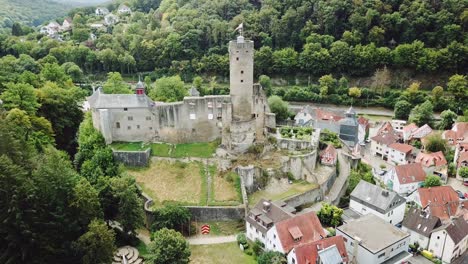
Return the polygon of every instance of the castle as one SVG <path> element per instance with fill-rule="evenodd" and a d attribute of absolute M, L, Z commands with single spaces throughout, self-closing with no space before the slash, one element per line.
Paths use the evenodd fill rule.
<path fill-rule="evenodd" d="M 227 149 L 237 153 L 246 151 L 251 144 L 264 142 L 269 129 L 275 129 L 275 114 L 271 113 L 268 105 L 266 96 L 259 84 L 254 84 L 253 70 L 254 66 L 254 42 L 246 39 L 241 35 L 235 40 L 229 42 L 230 76 L 230 95 L 218 95 L 202 96 L 192 87 L 189 96 L 184 97 L 183 101 L 173 103 L 155 102 L 146 95 L 144 83 L 140 82 L 136 85 L 135 94 L 104 94 L 102 89 L 97 89 L 88 99 L 92 115 L 94 127 L 100 131 L 108 144 L 116 141 L 131 142 L 161 142 L 174 143 L 207 142 L 221 138 L 221 144 Z"/>

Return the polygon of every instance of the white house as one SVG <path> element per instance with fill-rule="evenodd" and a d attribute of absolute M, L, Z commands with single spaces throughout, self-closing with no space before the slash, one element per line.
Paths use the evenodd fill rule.
<path fill-rule="evenodd" d="M 113 14 L 109 14 L 104 17 L 104 21 L 106 25 L 113 25 L 119 22 L 119 18 L 115 15 Z"/>
<path fill-rule="evenodd" d="M 402 131 L 403 133 L 403 138 L 404 142 L 408 142 L 411 138 L 412 134 L 419 128 L 416 124 L 412 123 L 403 127 Z"/>
<path fill-rule="evenodd" d="M 350 195 L 350 201 L 349 208 L 362 215 L 373 214 L 377 216 L 385 221 L 393 224 L 397 224 L 403 221 L 405 210 L 406 200 L 395 192 L 389 191 L 368 182 L 361 180 Z"/>
<path fill-rule="evenodd" d="M 282 220 L 288 219 L 294 217 L 293 213 L 295 213 L 295 209 L 287 205 L 283 202 L 271 202 L 264 199 L 261 199 L 249 212 L 246 218 L 246 235 L 249 240 L 254 241 L 257 239 L 261 241 L 264 244 L 266 244 L 267 231 L 272 228 L 274 224 Z"/>
<path fill-rule="evenodd" d="M 445 263 L 450 263 L 458 257 L 462 255 L 467 250 L 468 244 L 468 223 L 463 217 L 459 217 L 451 220 L 448 224 L 442 226 L 432 232 L 429 245 L 429 251 L 433 253 L 433 255 L 441 259 Z"/>
<path fill-rule="evenodd" d="M 371 153 L 375 156 L 379 156 L 386 160 L 387 160 L 389 153 L 388 145 L 402 141 L 402 133 L 394 129 L 390 122 L 386 121 L 388 122 L 384 122 L 378 130 L 375 136 L 371 137 Z"/>
<path fill-rule="evenodd" d="M 314 242 L 303 244 L 299 246 L 295 246 L 290 252 L 287 256 L 288 264 L 296 264 L 327 263 L 349 263 L 349 260 L 344 241 L 342 236 L 334 236 L 319 240 Z"/>
<path fill-rule="evenodd" d="M 118 9 L 117 12 L 120 14 L 130 14 L 132 12 L 130 8 L 131 7 L 126 6 L 128 5 L 122 4 L 121 4 Z"/>
<path fill-rule="evenodd" d="M 104 16 L 110 13 L 108 9 L 104 7 L 97 7 L 95 11 L 95 14 L 98 16 Z"/>
<path fill-rule="evenodd" d="M 400 229 L 376 216 L 372 214 L 368 214 L 360 218 L 356 219 L 336 228 L 336 236 L 341 235 L 343 237 L 348 255 L 351 262 L 367 264 L 367 263 L 378 264 L 382 263 L 392 258 L 392 263 L 401 263 L 410 258 L 412 256 L 407 251 L 410 239 L 410 235 L 404 232 Z"/>
<path fill-rule="evenodd" d="M 450 145 L 456 145 L 462 143 L 468 143 L 468 122 L 458 122 L 453 125 L 453 126 L 451 130 L 447 130 L 442 133 L 442 137 L 447 140 Z"/>
<path fill-rule="evenodd" d="M 295 122 L 296 125 L 301 126 L 312 126 L 313 121 L 313 109 L 308 105 L 307 105 L 303 107 L 294 118 Z"/>
<path fill-rule="evenodd" d="M 420 187 L 421 187 L 426 177 L 426 174 L 422 167 L 420 163 L 411 163 L 409 164 L 398 165 L 388 171 L 384 178 L 384 181 L 388 188 L 391 189 L 399 194 L 406 194 L 411 193 L 415 191 Z"/>
<path fill-rule="evenodd" d="M 442 225 L 441 221 L 438 217 L 434 216 L 427 212 L 415 207 L 411 207 L 408 211 L 403 221 L 402 226 L 402 230 L 410 234 L 410 243 L 413 244 L 417 243 L 421 247 L 424 249 L 428 249 L 430 237 L 433 230 L 441 226 Z"/>
<path fill-rule="evenodd" d="M 397 143 L 393 143 L 388 146 L 389 153 L 388 160 L 389 162 L 394 164 L 396 165 L 405 164 L 409 163 L 409 160 L 413 158 L 412 157 L 413 146 L 407 144 Z"/>
<path fill-rule="evenodd" d="M 403 120 L 392 120 L 391 123 L 392 127 L 397 131 L 401 132 L 406 125 L 407 123 L 407 121 Z"/>
<path fill-rule="evenodd" d="M 315 212 L 309 212 L 304 214 L 295 216 L 291 218 L 283 220 L 275 224 L 272 228 L 267 231 L 267 237 L 265 243 L 265 250 L 276 251 L 287 255 L 294 247 L 307 243 L 317 241 L 326 237 L 326 234 Z"/>

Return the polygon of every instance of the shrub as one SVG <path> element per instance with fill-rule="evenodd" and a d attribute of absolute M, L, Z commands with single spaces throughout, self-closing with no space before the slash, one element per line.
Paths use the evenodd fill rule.
<path fill-rule="evenodd" d="M 241 234 L 238 234 L 236 238 L 237 242 L 240 246 L 241 243 L 244 247 L 244 249 L 248 248 L 249 245 L 248 244 L 247 239 L 244 233 L 239 233 Z"/>

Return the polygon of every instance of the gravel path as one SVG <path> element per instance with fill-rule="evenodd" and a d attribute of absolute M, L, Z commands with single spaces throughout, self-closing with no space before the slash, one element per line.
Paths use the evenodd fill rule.
<path fill-rule="evenodd" d="M 224 236 L 218 236 L 214 237 L 199 235 L 201 236 L 192 237 L 187 239 L 190 245 L 201 245 L 218 244 L 234 242 L 236 241 L 236 235 Z"/>

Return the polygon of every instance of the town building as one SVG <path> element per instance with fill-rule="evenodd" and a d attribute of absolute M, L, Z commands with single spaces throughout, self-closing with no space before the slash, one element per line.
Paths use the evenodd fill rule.
<path fill-rule="evenodd" d="M 405 212 L 406 200 L 395 192 L 389 191 L 368 182 L 361 180 L 350 195 L 350 201 L 349 208 L 361 215 L 373 214 L 387 222 L 393 224 L 397 224 L 403 221 Z"/>
<path fill-rule="evenodd" d="M 457 172 L 456 175 L 457 179 L 462 180 L 463 180 L 459 174 L 459 169 L 464 167 L 468 167 L 468 143 L 459 143 L 455 148 L 454 160 L 453 162 L 455 163 Z"/>
<path fill-rule="evenodd" d="M 421 141 L 424 138 L 432 133 L 433 131 L 431 127 L 428 125 L 426 124 L 422 126 L 413 131 L 409 139 L 409 141 L 413 141 L 417 140 Z"/>
<path fill-rule="evenodd" d="M 131 8 L 124 4 L 121 4 L 118 8 L 117 12 L 120 14 L 130 14 L 132 12 Z"/>
<path fill-rule="evenodd" d="M 277 251 L 284 254 L 288 254 L 294 247 L 320 240 L 326 237 L 326 234 L 315 212 L 309 212 L 303 214 L 294 216 L 294 217 L 277 222 L 267 232 L 267 237 L 265 243 L 265 250 L 273 251 Z"/>
<path fill-rule="evenodd" d="M 361 144 L 365 144 L 365 140 L 367 139 L 369 132 L 370 125 L 369 120 L 361 116 L 357 119 L 357 121 L 359 125 L 358 130 L 359 128 L 358 135 L 358 143 Z"/>
<path fill-rule="evenodd" d="M 442 133 L 442 138 L 446 139 L 450 145 L 454 146 L 458 144 L 464 143 L 468 143 L 468 122 L 458 122 L 453 125 L 453 126 L 451 130 L 447 130 Z"/>
<path fill-rule="evenodd" d="M 415 162 L 421 164 L 423 168 L 427 175 L 431 175 L 431 174 L 439 176 L 444 183 L 447 182 L 448 173 L 447 172 L 448 168 L 447 167 L 447 161 L 442 151 L 438 151 L 440 152 L 427 153 L 421 152 L 416 156 Z"/>
<path fill-rule="evenodd" d="M 407 123 L 407 121 L 403 120 L 399 120 L 393 119 L 395 120 L 391 120 L 391 124 L 393 128 L 394 129 L 399 132 L 402 132 Z"/>
<path fill-rule="evenodd" d="M 409 164 L 398 165 L 391 169 L 385 174 L 384 178 L 384 182 L 388 188 L 400 194 L 407 194 L 411 193 L 415 191 L 420 187 L 421 187 L 426 177 L 426 173 L 420 163 L 411 163 Z"/>
<path fill-rule="evenodd" d="M 265 245 L 267 244 L 267 232 L 277 223 L 283 220 L 292 218 L 296 210 L 285 203 L 280 201 L 276 202 L 268 201 L 262 198 L 249 212 L 246 218 L 246 235 L 249 240 L 254 241 L 257 239 Z"/>
<path fill-rule="evenodd" d="M 110 13 L 108 9 L 104 7 L 97 7 L 95 11 L 95 14 L 98 16 L 104 16 Z"/>
<path fill-rule="evenodd" d="M 339 135 L 339 138 L 343 140 L 346 144 L 352 147 L 359 142 L 359 138 L 363 139 L 361 143 L 363 143 L 365 138 L 368 127 L 368 121 L 365 123 L 366 118 L 362 118 L 359 124 L 356 113 L 351 106 L 345 113 L 338 113 L 317 108 L 315 109 L 309 106 L 304 106 L 294 118 L 296 126 L 309 126 L 323 130 L 326 129 Z"/>
<path fill-rule="evenodd" d="M 254 65 L 253 56 L 255 43 L 240 36 L 236 40 L 229 42 L 230 74 L 230 95 L 194 96 L 185 96 L 182 102 L 165 103 L 161 102 L 155 102 L 146 96 L 144 85 L 140 82 L 141 87 L 137 87 L 135 94 L 104 94 L 101 89 L 97 89 L 88 99 L 91 109 L 94 125 L 103 135 L 108 144 L 114 141 L 135 142 L 165 142 L 172 143 L 209 142 L 221 138 L 221 144 L 225 149 L 238 153 L 247 151 L 249 147 L 255 143 L 266 141 L 268 132 L 276 127 L 275 114 L 270 112 L 266 96 L 261 86 L 254 83 L 253 69 Z"/>
<path fill-rule="evenodd" d="M 349 259 L 344 242 L 343 237 L 341 236 L 333 236 L 316 241 L 300 245 L 293 248 L 287 256 L 288 264 L 307 264 L 318 263 L 322 264 L 333 263 L 349 263 Z"/>
<path fill-rule="evenodd" d="M 464 204 L 460 202 L 458 195 L 455 191 L 451 186 L 435 186 L 437 187 L 420 188 L 413 194 L 409 200 L 412 201 L 420 207 L 431 215 L 439 218 L 443 222 L 449 220 L 451 216 L 456 216 L 458 211 Z"/>
<path fill-rule="evenodd" d="M 399 143 L 393 143 L 388 146 L 389 153 L 388 156 L 388 162 L 389 162 L 396 165 L 407 164 L 413 159 L 413 146 L 407 144 Z"/>
<path fill-rule="evenodd" d="M 403 127 L 402 131 L 403 135 L 403 138 L 404 142 L 408 142 L 411 138 L 414 132 L 419 128 L 416 124 L 412 123 Z"/>
<path fill-rule="evenodd" d="M 337 157 L 337 152 L 333 145 L 329 144 L 324 150 L 320 152 L 320 160 L 321 164 L 329 166 L 334 166 L 336 165 Z"/>
<path fill-rule="evenodd" d="M 372 155 L 382 157 L 383 160 L 388 160 L 389 151 L 388 147 L 394 143 L 402 142 L 402 133 L 394 129 L 390 122 L 386 121 L 380 127 L 377 132 L 375 136 L 371 137 L 371 151 Z"/>
<path fill-rule="evenodd" d="M 401 263 L 412 256 L 407 251 L 410 242 L 410 235 L 404 232 L 400 229 L 376 216 L 372 214 L 368 214 L 360 218 L 356 219 L 336 228 L 336 235 L 343 236 L 346 249 L 351 263 L 371 263 L 375 264 L 386 263 Z"/>
<path fill-rule="evenodd" d="M 429 245 L 429 251 L 433 253 L 434 256 L 441 259 L 445 263 L 451 263 L 460 256 L 464 254 L 467 249 L 468 245 L 468 221 L 460 217 L 449 220 L 450 222 L 438 228 L 432 232 Z"/>
<path fill-rule="evenodd" d="M 410 243 L 413 244 L 417 243 L 420 247 L 424 249 L 428 249 L 430 238 L 432 231 L 442 225 L 441 221 L 438 217 L 434 216 L 429 213 L 425 211 L 415 207 L 411 207 L 408 211 L 403 221 L 402 226 L 402 230 L 410 234 Z"/>

